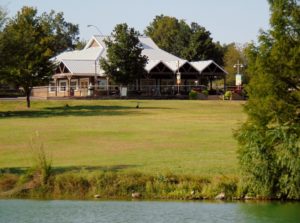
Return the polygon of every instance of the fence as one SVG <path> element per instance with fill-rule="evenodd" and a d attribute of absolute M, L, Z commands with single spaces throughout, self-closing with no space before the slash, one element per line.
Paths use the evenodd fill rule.
<path fill-rule="evenodd" d="M 52 97 L 93 97 L 116 96 L 143 96 L 154 97 L 165 96 L 186 95 L 193 89 L 200 92 L 207 89 L 207 87 L 203 85 L 197 85 L 199 86 L 191 85 L 143 85 L 138 89 L 134 86 L 129 86 L 125 88 L 118 85 L 110 85 L 108 86 L 97 86 L 81 87 L 73 87 L 69 88 L 66 86 L 46 86 L 34 87 L 32 91 L 32 96 L 37 97 L 45 98 Z M 216 88 L 209 93 L 218 94 L 222 94 L 224 90 Z M 126 91 L 126 95 L 123 95 L 125 89 Z"/>

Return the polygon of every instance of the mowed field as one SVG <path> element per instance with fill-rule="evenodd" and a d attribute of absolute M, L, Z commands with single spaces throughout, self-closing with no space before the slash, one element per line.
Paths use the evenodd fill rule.
<path fill-rule="evenodd" d="M 138 171 L 151 174 L 167 173 L 208 176 L 223 175 L 235 175 L 239 169 L 236 156 L 237 144 L 232 135 L 233 131 L 245 118 L 242 106 L 244 102 L 232 101 L 153 100 L 146 100 L 140 101 L 140 108 L 136 110 L 137 100 L 62 100 L 56 101 L 50 100 L 48 101 L 32 101 L 32 109 L 26 109 L 24 101 L 0 101 L 0 168 L 17 167 L 27 167 L 32 165 L 32 150 L 30 146 L 31 138 L 38 132 L 45 149 L 51 156 L 54 167 L 73 168 L 77 167 L 111 169 L 123 171 Z"/>

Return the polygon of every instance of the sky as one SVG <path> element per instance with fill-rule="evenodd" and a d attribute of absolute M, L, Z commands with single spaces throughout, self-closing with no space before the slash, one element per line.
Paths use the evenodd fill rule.
<path fill-rule="evenodd" d="M 188 24 L 195 22 L 204 27 L 211 32 L 211 36 L 215 42 L 218 41 L 222 44 L 228 44 L 234 42 L 242 44 L 252 41 L 257 41 L 257 37 L 260 29 L 265 30 L 269 28 L 269 8 L 267 0 L 0 0 L 0 5 L 8 11 L 10 17 L 15 16 L 17 12 L 24 6 L 32 6 L 37 8 L 39 13 L 48 12 L 52 9 L 58 12 L 63 12 L 65 20 L 74 24 L 79 24 L 81 39 L 88 40 L 95 34 L 99 34 L 99 31 L 94 27 L 87 27 L 87 25 L 94 25 L 105 35 L 109 35 L 117 23 L 126 23 L 142 33 L 148 25 L 152 22 L 156 15 L 166 15 L 185 20 Z"/>

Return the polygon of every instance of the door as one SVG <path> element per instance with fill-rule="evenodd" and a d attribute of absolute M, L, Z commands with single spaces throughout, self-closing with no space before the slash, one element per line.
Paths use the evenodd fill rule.
<path fill-rule="evenodd" d="M 88 84 L 89 84 L 87 79 L 84 79 L 80 80 L 80 88 L 81 96 L 88 96 Z"/>

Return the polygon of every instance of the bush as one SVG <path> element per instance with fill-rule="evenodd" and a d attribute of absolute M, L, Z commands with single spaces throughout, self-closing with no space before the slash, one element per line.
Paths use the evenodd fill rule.
<path fill-rule="evenodd" d="M 210 95 L 209 94 L 208 90 L 202 90 L 204 91 L 200 92 L 206 96 Z"/>
<path fill-rule="evenodd" d="M 13 174 L 2 174 L 4 175 L 0 176 L 0 192 L 2 191 L 6 191 L 11 189 L 14 188 L 18 181 L 18 176 L 17 176 Z"/>
<path fill-rule="evenodd" d="M 231 100 L 232 96 L 232 92 L 230 91 L 226 91 L 224 95 L 224 100 Z"/>
<path fill-rule="evenodd" d="M 37 131 L 35 138 L 34 136 L 31 140 L 31 150 L 33 157 L 33 172 L 35 172 L 35 175 L 40 175 L 42 185 L 46 185 L 48 182 L 51 176 L 52 172 L 52 162 L 48 155 L 44 149 L 44 146 L 39 137 L 39 135 Z"/>
<path fill-rule="evenodd" d="M 198 96 L 198 93 L 196 91 L 192 90 L 189 92 L 189 99 L 194 100 L 196 100 Z"/>

